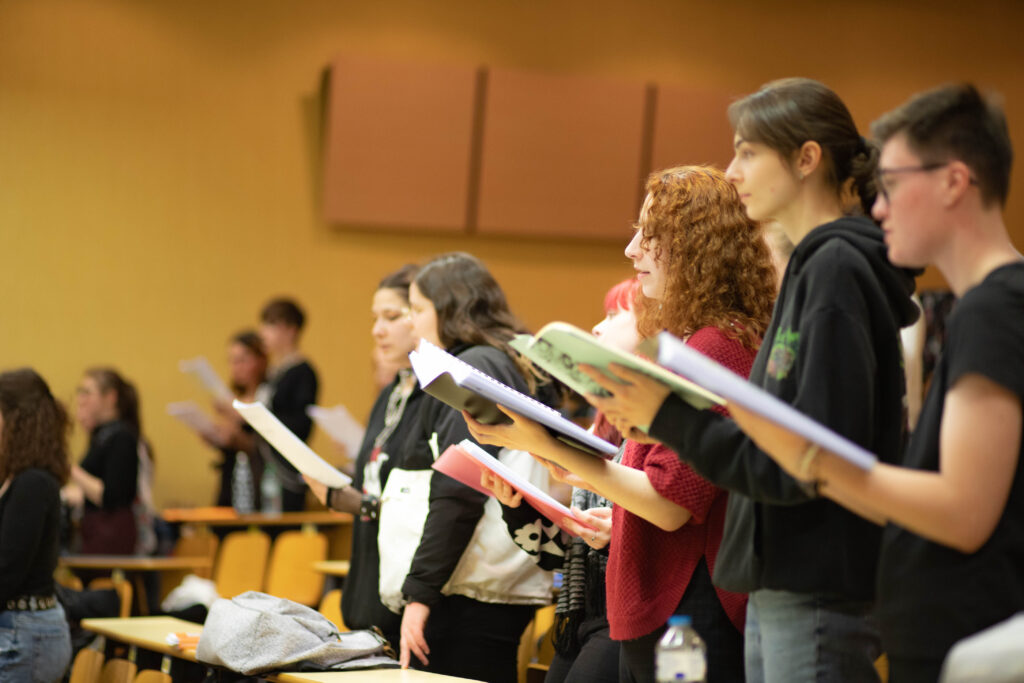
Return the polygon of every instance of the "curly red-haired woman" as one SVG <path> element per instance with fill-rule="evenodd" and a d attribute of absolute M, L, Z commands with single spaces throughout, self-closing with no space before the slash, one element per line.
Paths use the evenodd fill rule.
<path fill-rule="evenodd" d="M 708 645 L 709 680 L 742 680 L 745 596 L 716 589 L 710 582 L 725 518 L 726 493 L 698 476 L 666 446 L 629 438 L 621 465 L 601 460 L 563 445 L 534 423 L 516 415 L 511 426 L 470 425 L 477 440 L 529 451 L 568 469 L 614 503 L 610 553 L 606 576 L 608 622 L 612 639 L 620 641 L 620 681 L 654 681 L 654 648 L 670 615 L 688 613 Z M 748 374 L 761 338 L 771 317 L 776 277 L 761 227 L 748 218 L 736 192 L 720 170 L 702 166 L 683 166 L 651 174 L 636 231 L 625 251 L 638 273 L 642 293 L 637 302 L 638 331 L 645 336 L 666 329 L 739 374 Z"/>

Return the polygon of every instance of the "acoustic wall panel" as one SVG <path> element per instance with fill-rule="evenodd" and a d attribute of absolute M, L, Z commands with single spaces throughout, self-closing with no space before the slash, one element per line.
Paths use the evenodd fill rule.
<path fill-rule="evenodd" d="M 496 68 L 489 70 L 486 86 L 478 208 L 476 229 L 479 233 L 598 238 L 627 240 L 638 208 L 638 179 L 646 159 L 644 152 L 645 84 L 571 76 L 543 74 Z"/>
<path fill-rule="evenodd" d="M 733 136 L 726 111 L 734 96 L 724 90 L 678 85 L 657 85 L 651 160 L 651 171 L 672 166 L 711 163 L 724 170 L 732 158 L 732 142 Z"/>
<path fill-rule="evenodd" d="M 469 66 L 447 66 L 342 56 L 331 65 L 327 120 L 323 201 L 326 221 L 353 226 L 375 226 L 436 231 L 465 231 L 469 193 L 477 69 Z"/>

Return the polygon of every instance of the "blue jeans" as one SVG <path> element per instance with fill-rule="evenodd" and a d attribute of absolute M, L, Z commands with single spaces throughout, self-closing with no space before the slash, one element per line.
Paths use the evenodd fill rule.
<path fill-rule="evenodd" d="M 845 600 L 828 596 L 763 589 L 750 593 L 747 611 L 745 642 L 746 683 L 877 683 L 879 678 L 873 662 L 882 653 L 878 630 L 871 616 L 871 603 Z"/>
<path fill-rule="evenodd" d="M 7 683 L 49 683 L 60 680 L 69 666 L 71 654 L 71 647 L 69 629 L 63 608 L 59 604 L 52 609 L 36 611 L 0 611 L 0 681 Z"/>

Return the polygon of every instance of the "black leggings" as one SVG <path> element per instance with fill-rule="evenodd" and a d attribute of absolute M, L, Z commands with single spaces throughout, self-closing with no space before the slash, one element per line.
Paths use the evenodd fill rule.
<path fill-rule="evenodd" d="M 602 615 L 585 620 L 579 625 L 578 632 L 581 648 L 575 658 L 569 658 L 556 653 L 545 678 L 545 683 L 618 683 L 619 643 L 610 639 L 608 622 Z"/>
<path fill-rule="evenodd" d="M 537 607 L 480 602 L 466 597 L 454 595 L 444 597 L 440 603 L 432 607 L 424 633 L 430 652 L 428 656 L 429 665 L 424 667 L 413 655 L 411 660 L 415 667 L 436 673 L 485 681 L 489 683 L 516 683 L 518 650 L 521 636 L 534 615 Z"/>

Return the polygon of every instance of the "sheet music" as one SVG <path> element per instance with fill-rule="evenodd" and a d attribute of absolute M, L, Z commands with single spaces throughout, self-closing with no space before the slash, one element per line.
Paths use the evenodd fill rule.
<path fill-rule="evenodd" d="M 570 509 L 555 499 L 470 440 L 462 440 L 459 444 L 451 446 L 435 461 L 433 468 L 487 495 L 493 495 L 480 484 L 480 476 L 481 468 L 486 468 L 507 482 L 518 492 L 540 513 L 571 535 L 578 535 L 562 526 L 562 519 L 569 518 L 589 529 L 594 528 L 573 514 Z"/>
<path fill-rule="evenodd" d="M 468 390 L 493 403 L 502 405 L 541 424 L 559 434 L 563 435 L 605 457 L 609 457 L 617 453 L 618 448 L 565 418 L 556 410 L 502 383 L 427 341 L 421 340 L 416 351 L 409 353 L 410 361 L 421 387 L 431 394 L 431 385 L 443 375 L 448 375 L 458 387 Z"/>
<path fill-rule="evenodd" d="M 234 399 L 232 405 L 247 422 L 279 453 L 284 457 L 299 471 L 333 488 L 341 488 L 351 483 L 351 478 L 339 471 L 324 460 L 284 425 L 261 402 L 245 403 Z"/>
<path fill-rule="evenodd" d="M 216 398 L 225 402 L 232 402 L 233 394 L 214 370 L 207 359 L 203 355 L 195 358 L 179 361 L 179 367 L 180 371 L 194 376 L 204 389 Z"/>
<path fill-rule="evenodd" d="M 215 422 L 193 401 L 183 401 L 169 403 L 166 408 L 168 413 L 209 440 L 216 442 L 218 435 Z"/>
<path fill-rule="evenodd" d="M 804 414 L 690 347 L 667 332 L 661 332 L 658 336 L 658 362 L 725 398 L 776 423 L 834 453 L 863 469 L 871 469 L 877 460 L 875 455 Z"/>
<path fill-rule="evenodd" d="M 329 435 L 332 440 L 344 446 L 350 457 L 355 458 L 359 452 L 365 432 L 364 428 L 349 412 L 342 404 L 329 408 L 309 404 L 306 409 L 307 414 Z"/>

